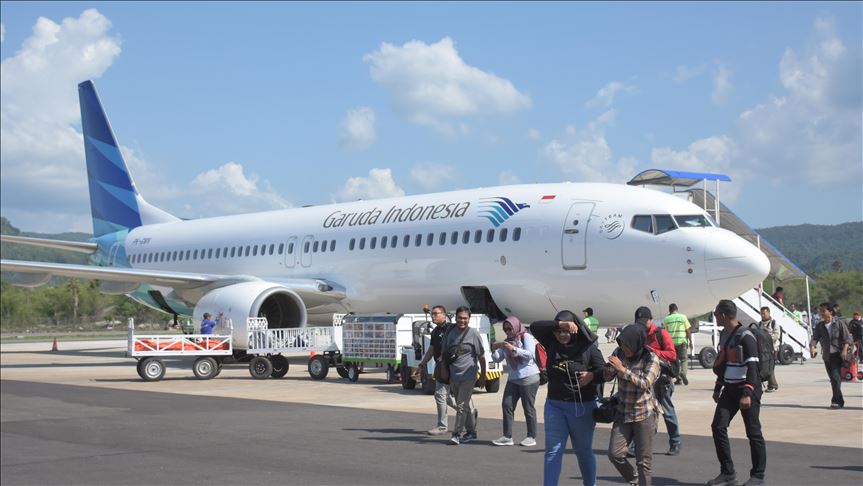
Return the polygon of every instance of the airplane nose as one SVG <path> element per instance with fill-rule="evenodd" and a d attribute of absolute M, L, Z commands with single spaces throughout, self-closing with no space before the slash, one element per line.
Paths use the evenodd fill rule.
<path fill-rule="evenodd" d="M 770 270 L 770 263 L 768 258 L 755 246 L 732 232 L 725 230 L 719 230 L 710 238 L 705 247 L 705 272 L 709 288 L 716 299 L 734 299 L 748 290 L 757 286 L 766 278 Z"/>

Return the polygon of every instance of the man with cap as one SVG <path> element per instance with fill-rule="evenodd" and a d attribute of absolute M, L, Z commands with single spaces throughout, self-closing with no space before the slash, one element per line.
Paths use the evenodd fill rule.
<path fill-rule="evenodd" d="M 680 455 L 681 439 L 678 420 L 674 406 L 671 399 L 674 389 L 672 367 L 677 361 L 677 355 L 673 341 L 666 329 L 658 327 L 654 324 L 651 310 L 647 307 L 643 306 L 637 309 L 635 313 L 635 324 L 642 326 L 646 335 L 645 344 L 660 358 L 662 373 L 655 383 L 654 388 L 655 395 L 662 407 L 664 420 L 668 432 L 670 449 L 666 455 L 675 456 Z"/>
<path fill-rule="evenodd" d="M 594 311 L 590 306 L 582 310 L 584 316 L 583 322 L 589 329 L 594 335 L 598 335 L 597 330 L 598 332 L 599 321 L 594 315 Z M 598 346 L 598 342 L 593 343 Z"/>

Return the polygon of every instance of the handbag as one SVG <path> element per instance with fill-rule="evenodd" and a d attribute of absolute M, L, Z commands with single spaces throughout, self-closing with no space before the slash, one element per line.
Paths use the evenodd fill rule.
<path fill-rule="evenodd" d="M 598 401 L 599 405 L 592 413 L 594 421 L 598 423 L 613 423 L 617 411 L 617 407 L 619 403 L 619 398 L 615 393 L 616 381 L 616 377 L 610 396 L 600 398 Z"/>

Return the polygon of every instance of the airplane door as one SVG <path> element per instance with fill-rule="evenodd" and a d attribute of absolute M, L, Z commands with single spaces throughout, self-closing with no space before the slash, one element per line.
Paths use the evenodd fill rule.
<path fill-rule="evenodd" d="M 572 205 L 569 211 L 564 225 L 562 237 L 562 262 L 563 268 L 567 270 L 586 269 L 586 245 L 587 231 L 591 214 L 592 214 L 595 204 L 591 202 L 577 202 Z"/>
<path fill-rule="evenodd" d="M 303 267 L 309 267 L 312 262 L 312 245 L 314 238 L 311 234 L 303 237 L 302 243 L 299 249 L 301 252 L 301 258 L 300 260 Z"/>
<path fill-rule="evenodd" d="M 298 238 L 295 236 L 293 236 L 288 239 L 286 244 L 285 259 L 285 266 L 288 268 L 292 268 L 296 265 L 297 255 L 299 253 L 299 249 L 297 243 Z"/>

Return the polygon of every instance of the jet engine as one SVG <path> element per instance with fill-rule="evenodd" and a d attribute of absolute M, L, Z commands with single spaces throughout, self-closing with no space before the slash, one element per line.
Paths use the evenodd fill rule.
<path fill-rule="evenodd" d="M 227 332 L 226 326 L 229 319 L 233 327 L 233 346 L 237 349 L 246 349 L 248 336 L 246 321 L 247 317 L 267 317 L 269 329 L 305 327 L 307 323 L 307 314 L 304 302 L 297 293 L 281 285 L 263 281 L 254 281 L 235 284 L 212 290 L 199 300 L 194 309 L 193 318 L 198 324 L 202 319 L 205 312 L 210 313 L 213 320 L 222 312 L 222 322 L 217 325 L 215 333 Z"/>

